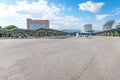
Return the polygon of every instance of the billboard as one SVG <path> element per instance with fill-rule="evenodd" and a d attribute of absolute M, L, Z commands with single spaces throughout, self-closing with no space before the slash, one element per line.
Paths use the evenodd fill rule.
<path fill-rule="evenodd" d="M 110 30 L 115 22 L 115 20 L 110 20 L 106 22 L 103 26 L 103 30 Z"/>

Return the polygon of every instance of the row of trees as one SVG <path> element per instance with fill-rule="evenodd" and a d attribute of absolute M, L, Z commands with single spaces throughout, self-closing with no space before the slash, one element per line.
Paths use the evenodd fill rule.
<path fill-rule="evenodd" d="M 9 30 L 13 29 L 18 28 L 17 26 L 13 25 L 7 25 L 9 26 L 5 26 L 3 29 L 0 25 L 0 30 Z"/>

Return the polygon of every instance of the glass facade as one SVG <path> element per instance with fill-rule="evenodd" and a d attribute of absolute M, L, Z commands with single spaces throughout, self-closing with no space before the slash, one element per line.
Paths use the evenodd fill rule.
<path fill-rule="evenodd" d="M 35 30 L 36 29 L 43 28 L 47 28 L 45 24 L 30 24 L 30 29 Z"/>

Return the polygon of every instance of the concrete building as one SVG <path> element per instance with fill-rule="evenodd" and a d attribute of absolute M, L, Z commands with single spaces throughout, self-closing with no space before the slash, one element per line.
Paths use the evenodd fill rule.
<path fill-rule="evenodd" d="M 85 24 L 84 26 L 84 30 L 85 32 L 92 31 L 92 24 Z"/>
<path fill-rule="evenodd" d="M 49 20 L 33 20 L 28 18 L 27 21 L 27 29 L 35 30 L 41 28 L 47 28 L 48 30 L 49 26 Z"/>

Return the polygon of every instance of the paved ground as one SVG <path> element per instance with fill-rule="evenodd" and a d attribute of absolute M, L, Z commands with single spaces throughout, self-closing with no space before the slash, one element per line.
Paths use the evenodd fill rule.
<path fill-rule="evenodd" d="M 2 39 L 0 41 L 0 80 L 119 80 L 120 78 L 120 38 L 110 37 L 94 37 L 90 39 L 84 38 L 76 38 L 56 39 L 4 39 L 6 40 Z"/>

